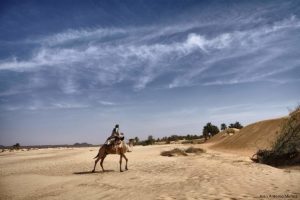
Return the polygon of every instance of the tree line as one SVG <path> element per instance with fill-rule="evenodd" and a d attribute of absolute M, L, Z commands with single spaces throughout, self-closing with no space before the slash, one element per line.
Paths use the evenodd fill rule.
<path fill-rule="evenodd" d="M 204 138 L 206 140 L 211 137 L 215 135 L 221 131 L 226 129 L 229 128 L 234 128 L 239 129 L 243 128 L 243 127 L 240 122 L 236 121 L 238 122 L 232 123 L 231 122 L 228 126 L 224 123 L 221 124 L 219 130 L 218 126 L 214 125 L 210 122 L 209 122 L 204 126 L 202 131 L 202 135 L 194 135 L 190 134 L 184 135 L 172 135 L 168 137 L 165 136 L 165 137 L 155 139 L 152 135 L 149 135 L 147 139 L 145 140 L 141 140 L 137 137 L 134 138 L 135 144 L 140 145 L 151 145 L 155 143 L 156 142 L 166 142 L 167 144 L 171 142 L 171 141 L 186 140 L 192 140 Z"/>

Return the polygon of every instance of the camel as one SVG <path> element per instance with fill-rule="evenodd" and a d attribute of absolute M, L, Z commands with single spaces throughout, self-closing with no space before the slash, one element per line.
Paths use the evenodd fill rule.
<path fill-rule="evenodd" d="M 100 165 L 101 167 L 103 172 L 105 171 L 103 167 L 103 162 L 107 155 L 110 154 L 119 154 L 120 156 L 120 162 L 119 160 L 120 166 L 120 172 L 123 172 L 122 167 L 122 159 L 123 157 L 126 161 L 125 170 L 128 170 L 127 164 L 128 162 L 127 156 L 126 158 L 125 153 L 130 150 L 129 149 L 128 145 L 125 142 L 123 139 L 120 144 L 116 146 L 112 145 L 104 144 L 104 145 L 100 147 L 99 151 L 96 157 L 94 157 L 95 161 L 94 168 L 91 172 L 95 172 L 96 165 L 101 158 Z"/>

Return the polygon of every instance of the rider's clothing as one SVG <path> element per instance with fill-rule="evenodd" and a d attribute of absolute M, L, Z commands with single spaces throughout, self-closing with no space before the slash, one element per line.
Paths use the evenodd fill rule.
<path fill-rule="evenodd" d="M 114 128 L 110 137 L 119 137 L 120 135 L 119 128 Z"/>
<path fill-rule="evenodd" d="M 108 144 L 109 144 L 113 141 L 111 140 L 114 139 L 114 141 L 118 139 L 120 139 L 120 135 L 119 128 L 114 128 L 112 131 L 112 133 L 110 137 L 109 136 L 105 143 Z"/>

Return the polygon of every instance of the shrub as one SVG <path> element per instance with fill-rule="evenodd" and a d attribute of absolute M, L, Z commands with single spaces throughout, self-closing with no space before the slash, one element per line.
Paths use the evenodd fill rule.
<path fill-rule="evenodd" d="M 281 130 L 281 132 L 277 139 L 273 145 L 273 150 L 276 152 L 284 154 L 284 153 L 295 152 L 300 152 L 300 110 L 299 106 L 296 110 L 291 113 L 287 121 L 283 126 Z M 299 110 L 298 111 L 298 112 L 295 111 Z"/>
<path fill-rule="evenodd" d="M 255 154 L 253 155 L 251 159 L 256 162 L 267 164 L 275 166 L 284 165 L 291 165 L 300 163 L 300 107 L 298 106 L 294 111 L 290 113 L 289 117 L 285 123 L 282 127 L 279 135 L 273 145 L 271 150 L 260 150 Z"/>

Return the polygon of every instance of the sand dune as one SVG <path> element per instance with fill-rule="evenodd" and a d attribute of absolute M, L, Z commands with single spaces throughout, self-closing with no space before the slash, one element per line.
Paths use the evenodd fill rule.
<path fill-rule="evenodd" d="M 212 148 L 224 151 L 232 152 L 250 156 L 254 154 L 258 149 L 269 149 L 277 137 L 278 134 L 282 125 L 287 119 L 286 117 L 282 118 L 261 121 L 249 125 L 232 135 L 228 135 L 223 132 L 221 132 L 210 139 L 208 142 Z"/>
<path fill-rule="evenodd" d="M 150 199 L 255 199 L 261 195 L 293 195 L 299 199 L 300 172 L 295 170 L 279 169 L 251 162 L 248 157 L 218 152 L 208 149 L 206 153 L 181 157 L 168 157 L 160 156 L 161 151 L 183 146 L 177 145 L 163 145 L 140 147 L 135 147 L 133 152 L 128 153 L 129 163 L 129 171 L 121 173 L 118 170 L 118 155 L 109 155 L 105 161 L 104 166 L 108 171 L 104 173 L 100 172 L 100 168 L 98 164 L 96 173 L 90 173 L 93 166 L 93 158 L 97 152 L 98 148 L 48 149 L 0 154 L 0 199 L 99 199 Z M 197 145 L 196 147 L 205 148 L 205 145 Z"/>

